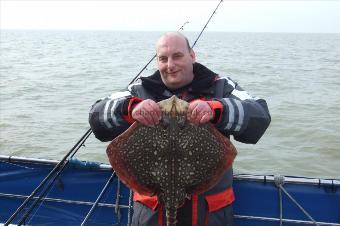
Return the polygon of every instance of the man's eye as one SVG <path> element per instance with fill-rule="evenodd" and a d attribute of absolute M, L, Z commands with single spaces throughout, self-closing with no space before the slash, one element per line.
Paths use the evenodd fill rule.
<path fill-rule="evenodd" d="M 177 59 L 181 58 L 183 56 L 179 54 L 178 55 L 174 55 L 174 58 Z"/>
<path fill-rule="evenodd" d="M 159 58 L 159 61 L 162 62 L 166 62 L 167 60 L 167 58 L 164 58 L 163 57 Z"/>

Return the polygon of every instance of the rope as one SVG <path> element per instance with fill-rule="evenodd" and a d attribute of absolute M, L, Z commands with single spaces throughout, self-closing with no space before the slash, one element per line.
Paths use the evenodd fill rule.
<path fill-rule="evenodd" d="M 235 214 L 234 217 L 235 218 L 240 219 L 257 220 L 262 221 L 266 221 L 277 222 L 281 220 L 279 218 L 261 217 L 255 216 L 239 215 Z M 286 223 L 300 224 L 315 225 L 315 222 L 310 221 L 299 220 L 291 219 L 282 219 L 283 222 Z M 318 226 L 340 226 L 340 224 L 338 223 L 320 222 L 316 222 Z"/>
<path fill-rule="evenodd" d="M 110 177 L 106 184 L 105 185 L 97 198 L 95 202 L 92 206 L 88 213 L 81 224 L 81 226 L 84 226 L 94 211 L 97 206 L 97 205 L 106 191 L 111 182 L 112 182 L 115 175 L 115 172 L 113 172 Z"/>
<path fill-rule="evenodd" d="M 70 200 L 54 198 L 46 198 L 48 197 L 44 198 L 44 202 L 50 202 L 61 203 L 79 205 L 87 206 L 91 206 L 95 203 L 94 202 L 82 201 L 74 200 Z M 0 197 L 12 198 L 21 199 L 25 199 L 29 196 L 24 195 L 10 194 L 4 193 L 0 193 Z M 98 203 L 97 205 L 98 207 L 115 208 L 116 205 L 115 204 L 105 203 Z M 119 205 L 119 208 L 124 208 L 128 209 L 130 207 L 127 205 Z M 40 197 L 33 197 L 33 199 L 37 199 Z"/>
<path fill-rule="evenodd" d="M 280 226 L 284 225 L 283 224 L 283 207 L 282 196 L 282 192 L 280 188 L 279 190 L 279 201 L 280 215 Z"/>
<path fill-rule="evenodd" d="M 117 187 L 116 198 L 115 213 L 117 215 L 118 223 L 119 223 L 121 219 L 120 206 L 119 208 L 120 194 L 120 181 L 118 178 L 117 183 Z"/>
<path fill-rule="evenodd" d="M 279 203 L 280 219 L 280 226 L 284 225 L 283 224 L 283 204 L 282 195 L 282 191 L 281 189 L 277 190 L 279 191 Z M 275 176 L 274 181 L 276 185 L 276 186 L 283 185 L 284 183 L 284 177 L 282 176 Z"/>
<path fill-rule="evenodd" d="M 306 215 L 313 224 L 319 226 L 318 222 L 316 222 L 308 212 L 292 197 L 286 190 L 282 185 L 284 184 L 284 177 L 282 176 L 275 176 L 274 179 L 274 181 L 276 185 L 279 189 L 279 192 L 283 191 L 297 207 Z M 282 225 L 283 218 L 282 217 L 282 199 L 280 196 L 280 225 Z"/>
<path fill-rule="evenodd" d="M 128 221 L 127 226 L 131 226 L 132 210 L 133 206 L 132 205 L 133 197 L 133 193 L 131 189 L 130 190 L 129 198 L 128 209 Z"/>

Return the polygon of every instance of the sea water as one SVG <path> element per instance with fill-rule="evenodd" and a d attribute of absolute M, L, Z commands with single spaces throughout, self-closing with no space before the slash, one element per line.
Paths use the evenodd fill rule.
<path fill-rule="evenodd" d="M 230 77 L 252 95 L 263 98 L 267 101 L 272 119 L 271 125 L 257 144 L 244 144 L 234 141 L 239 152 L 234 165 L 235 173 L 272 174 L 333 178 L 340 178 L 340 34 L 260 33 L 225 33 L 205 32 L 195 47 L 197 61 L 205 65 L 218 74 Z M 91 106 L 95 101 L 117 91 L 124 90 L 133 78 L 155 54 L 154 43 L 163 32 L 78 31 L 51 31 L 1 30 L 0 63 L 0 154 L 53 159 L 61 159 L 89 128 L 88 113 Z M 75 156 L 80 159 L 107 162 L 105 150 L 108 143 L 101 143 L 92 134 Z M 157 69 L 154 60 L 141 75 L 146 76 L 151 74 Z M 187 32 L 189 39 L 192 44 L 199 32 Z"/>

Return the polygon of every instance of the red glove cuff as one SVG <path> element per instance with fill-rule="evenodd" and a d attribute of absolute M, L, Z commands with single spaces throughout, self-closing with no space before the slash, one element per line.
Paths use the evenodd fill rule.
<path fill-rule="evenodd" d="M 215 124 L 215 123 L 219 123 L 221 121 L 222 117 L 223 106 L 221 102 L 217 101 L 205 101 L 209 104 L 210 108 L 213 110 L 213 119 L 210 121 Z"/>
<path fill-rule="evenodd" d="M 135 106 L 142 101 L 142 99 L 138 97 L 133 97 L 131 98 L 130 99 L 128 105 L 127 113 L 128 114 L 123 116 L 126 121 L 130 124 L 131 124 L 136 121 L 132 118 L 132 111 Z"/>

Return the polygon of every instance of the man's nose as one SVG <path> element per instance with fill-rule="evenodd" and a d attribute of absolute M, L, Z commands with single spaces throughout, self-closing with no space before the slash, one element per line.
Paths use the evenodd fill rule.
<path fill-rule="evenodd" d="M 167 64 L 169 70 L 170 68 L 170 70 L 174 68 L 175 64 L 173 60 L 174 59 L 169 58 Z"/>

